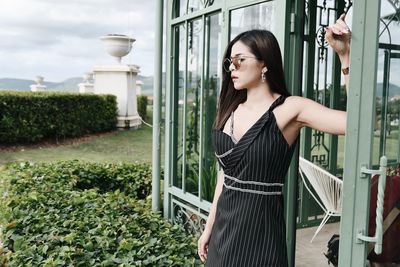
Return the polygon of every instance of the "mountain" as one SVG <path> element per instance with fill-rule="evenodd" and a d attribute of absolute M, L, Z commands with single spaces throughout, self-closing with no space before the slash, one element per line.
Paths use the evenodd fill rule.
<path fill-rule="evenodd" d="M 0 78 L 0 90 L 13 90 L 26 91 L 30 91 L 30 85 L 37 83 L 33 80 L 22 79 L 8 78 Z M 47 86 L 47 91 L 61 91 L 74 92 L 78 92 L 78 83 L 82 83 L 83 79 L 78 77 L 79 78 L 70 78 L 62 82 L 56 83 L 58 82 L 43 82 L 43 84 Z"/>
<path fill-rule="evenodd" d="M 73 77 L 65 80 L 61 82 L 46 82 L 42 83 L 47 86 L 47 91 L 58 91 L 75 92 L 79 92 L 78 85 L 80 83 L 84 80 L 79 77 Z M 8 78 L 0 78 L 0 90 L 11 90 L 30 91 L 30 85 L 37 83 L 33 80 L 24 79 Z M 142 90 L 142 94 L 149 95 L 153 94 L 153 76 L 146 76 L 138 75 L 137 80 L 143 81 Z"/>
<path fill-rule="evenodd" d="M 73 77 L 61 82 L 43 82 L 47 87 L 49 91 L 57 91 L 78 92 L 78 84 L 84 80 L 79 77 Z M 14 90 L 29 91 L 32 84 L 36 84 L 36 82 L 32 80 L 23 79 L 5 78 L 0 78 L 0 90 L 8 89 Z M 153 84 L 154 80 L 153 76 L 147 76 L 138 75 L 137 80 L 143 81 L 142 90 L 142 94 L 149 95 L 153 95 Z M 391 83 L 389 87 L 389 97 L 400 96 L 400 86 L 396 84 Z M 377 83 L 377 91 L 376 95 L 381 98 L 382 94 L 382 83 Z M 165 86 L 165 79 L 166 75 L 163 72 L 163 83 Z"/>
<path fill-rule="evenodd" d="M 400 96 L 400 86 L 395 84 L 390 83 L 389 86 L 389 98 L 395 96 Z M 383 83 L 378 83 L 377 86 L 377 91 L 376 96 L 378 97 L 382 97 L 383 87 Z"/>

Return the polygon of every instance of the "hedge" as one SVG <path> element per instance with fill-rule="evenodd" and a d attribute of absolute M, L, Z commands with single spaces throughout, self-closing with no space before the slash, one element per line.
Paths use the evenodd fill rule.
<path fill-rule="evenodd" d="M 139 112 L 140 117 L 144 120 L 148 119 L 147 118 L 147 111 L 148 99 L 146 95 L 139 95 L 137 98 L 138 114 Z"/>
<path fill-rule="evenodd" d="M 45 139 L 53 138 L 56 140 L 67 137 L 78 137 L 87 134 L 107 131 L 115 129 L 117 120 L 117 106 L 116 97 L 112 95 L 77 94 L 54 92 L 32 92 L 0 91 L 0 144 L 32 143 Z"/>
<path fill-rule="evenodd" d="M 200 261 L 196 257 L 196 240 L 184 232 L 180 227 L 170 224 L 159 215 L 151 212 L 151 204 L 147 196 L 150 191 L 151 172 L 149 166 L 145 164 L 134 165 L 126 164 L 95 164 L 70 161 L 44 165 L 40 164 L 23 163 L 9 166 L 4 177 L 8 185 L 4 200 L 5 206 L 0 212 L 0 218 L 3 218 L 3 238 L 4 248 L 0 250 L 0 266 L 201 266 Z"/>

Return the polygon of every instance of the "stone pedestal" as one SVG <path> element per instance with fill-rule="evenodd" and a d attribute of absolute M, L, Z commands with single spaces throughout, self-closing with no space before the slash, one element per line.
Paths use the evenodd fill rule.
<path fill-rule="evenodd" d="M 46 87 L 46 86 L 42 84 L 44 80 L 44 77 L 39 75 L 37 77 L 36 75 L 36 80 L 35 80 L 37 84 L 33 85 L 30 85 L 31 91 L 34 92 L 45 91 Z"/>
<path fill-rule="evenodd" d="M 137 95 L 141 95 L 142 93 L 142 88 L 143 82 L 139 80 L 137 80 L 136 83 L 136 93 Z"/>
<path fill-rule="evenodd" d="M 79 89 L 79 93 L 94 93 L 94 84 L 90 83 L 79 83 L 78 85 Z"/>
<path fill-rule="evenodd" d="M 46 88 L 48 88 L 44 85 L 37 84 L 33 85 L 30 85 L 31 91 L 34 92 L 45 91 Z"/>
<path fill-rule="evenodd" d="M 95 76 L 94 87 L 94 92 L 97 94 L 111 94 L 116 95 L 118 107 L 118 120 L 117 127 L 122 128 L 137 128 L 141 123 L 141 119 L 137 111 L 137 102 L 135 88 L 136 90 L 136 79 L 139 69 L 134 65 L 124 65 L 111 65 L 95 66 L 93 71 Z"/>

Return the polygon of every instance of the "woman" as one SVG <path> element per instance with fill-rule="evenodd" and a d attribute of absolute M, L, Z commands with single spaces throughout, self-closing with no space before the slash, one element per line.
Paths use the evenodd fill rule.
<path fill-rule="evenodd" d="M 205 229 L 198 242 L 198 254 L 206 266 L 288 266 L 287 259 L 283 210 L 282 188 L 287 170 L 302 127 L 306 126 L 332 134 L 345 134 L 347 113 L 327 108 L 309 99 L 290 95 L 286 88 L 280 51 L 277 41 L 271 32 L 259 30 L 252 30 L 239 35 L 228 45 L 225 56 L 224 73 L 217 115 L 213 135 L 214 145 L 217 157 L 222 169 L 219 173 L 213 201 Z M 326 29 L 326 39 L 339 56 L 346 79 L 346 88 L 348 81 L 348 72 L 350 33 L 342 15 L 335 24 Z"/>

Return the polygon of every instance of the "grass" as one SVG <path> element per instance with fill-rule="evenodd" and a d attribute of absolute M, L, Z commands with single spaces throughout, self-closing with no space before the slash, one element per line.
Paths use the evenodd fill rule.
<path fill-rule="evenodd" d="M 74 144 L 39 148 L 41 147 L 21 149 L 17 151 L 0 151 L 0 167 L 8 163 L 18 161 L 43 162 L 50 162 L 62 160 L 70 160 L 77 159 L 92 162 L 107 163 L 130 162 L 145 162 L 150 163 L 152 158 L 152 128 L 144 124 L 136 130 L 118 130 L 112 133 L 93 138 Z M 151 119 L 152 112 L 147 111 L 150 116 L 148 120 L 151 124 L 152 118 Z M 163 140 L 161 140 L 161 148 L 163 148 Z"/>
<path fill-rule="evenodd" d="M 386 142 L 386 155 L 389 160 L 397 160 L 399 148 L 399 131 L 395 130 L 387 137 Z M 339 136 L 338 141 L 338 157 L 337 161 L 338 165 L 338 168 L 343 168 L 344 163 L 345 141 L 345 136 Z M 373 139 L 372 154 L 372 165 L 379 165 L 379 151 L 380 137 L 375 135 Z M 320 151 L 313 152 L 313 154 L 325 154 L 325 149 Z M 326 144 L 330 144 L 327 141 Z"/>

